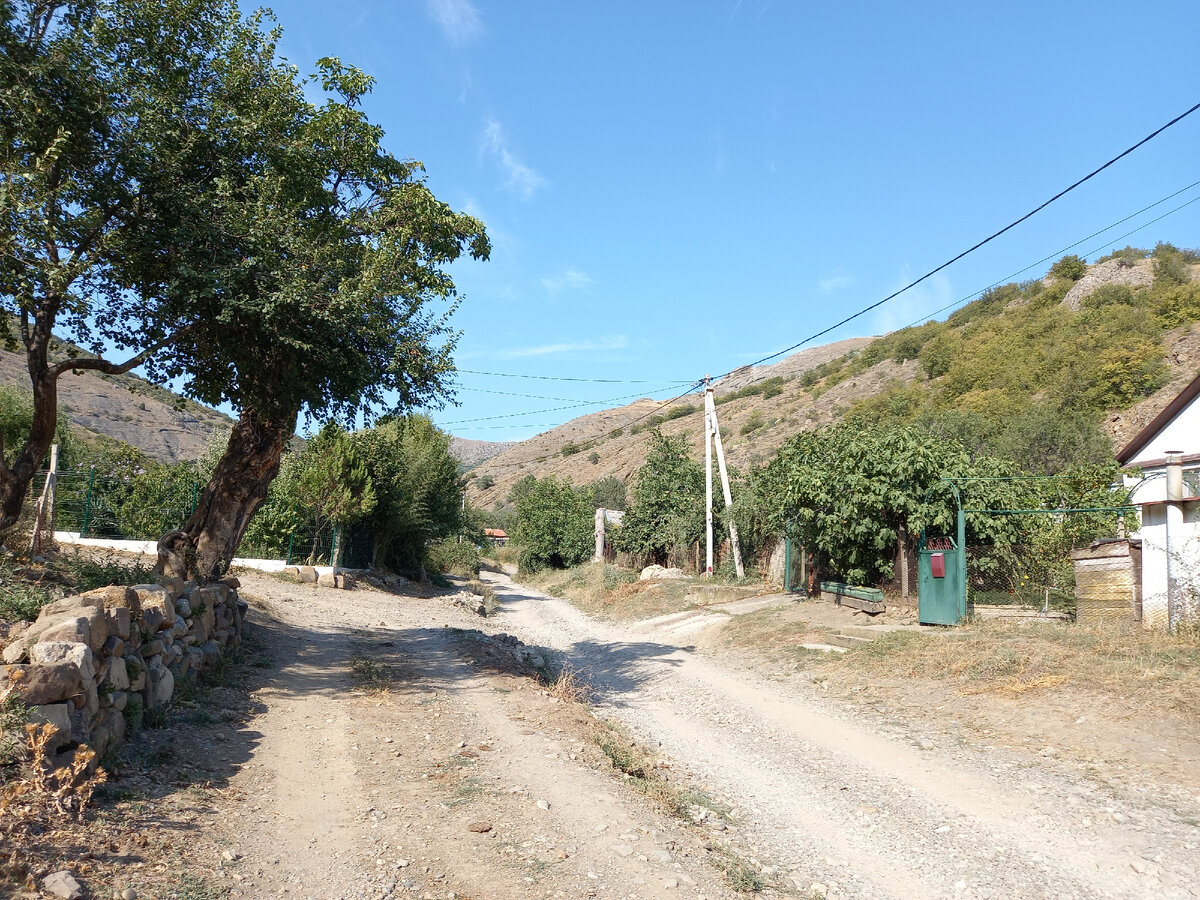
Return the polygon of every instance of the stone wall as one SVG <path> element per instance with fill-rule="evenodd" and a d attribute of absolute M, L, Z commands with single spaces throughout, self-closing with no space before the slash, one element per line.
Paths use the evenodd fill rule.
<path fill-rule="evenodd" d="M 204 586 L 169 578 L 163 584 L 103 588 L 53 602 L 42 608 L 37 620 L 4 648 L 0 693 L 10 688 L 30 707 L 33 721 L 49 722 L 58 728 L 55 750 L 73 743 L 86 743 L 100 755 L 123 741 L 127 728 L 139 726 L 146 712 L 170 706 L 176 684 L 217 665 L 226 649 L 241 643 L 241 627 L 246 607 L 237 594 L 236 578 Z"/>

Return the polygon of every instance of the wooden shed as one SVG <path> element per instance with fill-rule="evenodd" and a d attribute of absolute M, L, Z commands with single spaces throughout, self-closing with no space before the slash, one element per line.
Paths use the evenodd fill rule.
<path fill-rule="evenodd" d="M 1075 575 L 1076 621 L 1085 624 L 1105 623 L 1140 623 L 1142 615 L 1141 576 L 1142 545 L 1139 539 L 1105 539 L 1094 543 L 1089 547 L 1072 553 Z"/>

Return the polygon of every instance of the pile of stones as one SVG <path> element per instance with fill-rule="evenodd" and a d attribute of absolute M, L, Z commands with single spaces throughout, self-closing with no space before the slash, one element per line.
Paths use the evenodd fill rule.
<path fill-rule="evenodd" d="M 54 751 L 85 743 L 99 755 L 122 742 L 128 727 L 139 728 L 147 712 L 169 707 L 177 684 L 219 664 L 226 648 L 241 644 L 241 628 L 247 605 L 238 597 L 235 577 L 204 586 L 167 577 L 162 584 L 108 587 L 55 601 L 42 608 L 36 621 L 22 633 L 13 635 L 1 654 L 5 665 L 0 668 L 0 694 L 13 692 L 30 708 L 32 721 L 51 723 L 56 729 Z"/>
<path fill-rule="evenodd" d="M 319 573 L 315 566 L 289 566 L 281 570 L 281 574 L 296 578 L 302 583 L 316 584 L 321 587 L 341 589 L 353 589 L 355 585 L 354 577 L 346 573 L 332 572 Z"/>

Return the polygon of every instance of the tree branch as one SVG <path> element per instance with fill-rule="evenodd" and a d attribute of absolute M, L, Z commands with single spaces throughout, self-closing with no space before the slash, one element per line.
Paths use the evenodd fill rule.
<path fill-rule="evenodd" d="M 145 349 L 123 363 L 113 363 L 98 357 L 75 358 L 61 361 L 49 367 L 48 374 L 53 378 L 57 378 L 68 371 L 98 371 L 105 374 L 117 375 L 126 373 L 147 360 L 151 355 L 175 342 L 193 329 L 193 325 L 188 325 L 175 332 L 170 336 Z"/>

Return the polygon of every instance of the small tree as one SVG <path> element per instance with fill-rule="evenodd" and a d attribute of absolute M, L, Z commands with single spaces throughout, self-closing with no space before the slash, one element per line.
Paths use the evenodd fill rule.
<path fill-rule="evenodd" d="M 544 479 L 521 480 L 521 491 L 517 494 L 514 538 L 520 546 L 519 565 L 522 571 L 535 572 L 545 568 L 565 568 L 579 564 L 589 558 L 594 546 L 594 509 L 587 496 L 573 488 L 570 482 L 550 476 Z"/>
<path fill-rule="evenodd" d="M 1077 255 L 1072 254 L 1065 256 L 1052 265 L 1048 271 L 1051 277 L 1073 281 L 1077 281 L 1085 275 L 1088 267 L 1086 261 Z"/>
<path fill-rule="evenodd" d="M 703 536 L 705 529 L 704 490 L 704 476 L 701 464 L 690 458 L 683 437 L 667 437 L 656 430 L 651 433 L 650 448 L 644 465 L 638 471 L 632 493 L 632 498 L 616 540 L 617 549 L 665 564 L 674 556 L 680 558 L 689 547 Z"/>

